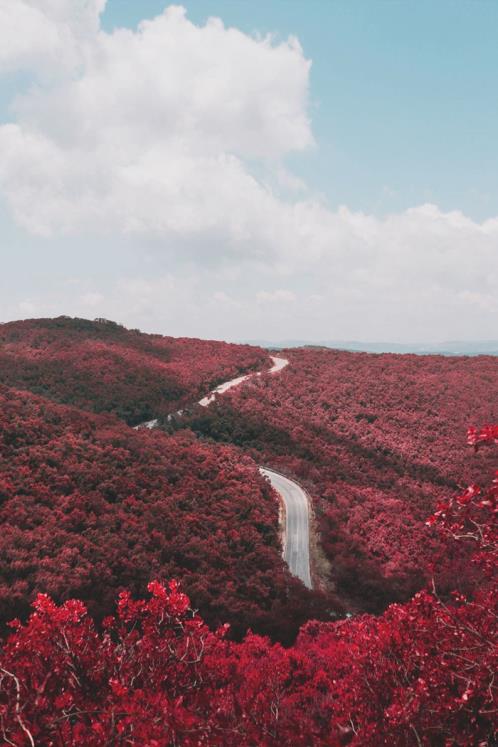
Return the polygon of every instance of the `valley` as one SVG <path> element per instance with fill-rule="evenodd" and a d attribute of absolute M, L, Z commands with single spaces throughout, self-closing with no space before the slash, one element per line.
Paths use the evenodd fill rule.
<path fill-rule="evenodd" d="M 498 421 L 498 358 L 457 358 L 381 355 L 302 349 L 271 356 L 257 348 L 143 335 L 110 322 L 62 318 L 0 325 L 0 609 L 0 704 L 10 744 L 30 744 L 23 726 L 42 744 L 89 744 L 124 744 L 120 735 L 164 745 L 334 745 L 419 745 L 446 745 L 453 733 L 463 734 L 461 745 L 487 744 L 495 729 L 496 595 L 495 454 L 492 446 L 498 437 L 489 423 Z M 15 714 L 16 681 L 22 694 L 22 727 Z M 399 661 L 407 684 L 399 687 Z"/>

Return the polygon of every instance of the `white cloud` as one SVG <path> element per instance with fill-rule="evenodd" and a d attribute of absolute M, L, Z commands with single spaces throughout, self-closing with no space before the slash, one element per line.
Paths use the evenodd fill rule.
<path fill-rule="evenodd" d="M 35 304 L 28 300 L 19 302 L 18 307 L 19 312 L 24 316 L 33 316 L 37 312 L 37 308 Z"/>
<path fill-rule="evenodd" d="M 498 218 L 478 224 L 457 211 L 444 212 L 434 205 L 424 205 L 381 218 L 342 208 L 333 212 L 284 166 L 285 155 L 314 145 L 308 114 L 309 63 L 295 38 L 279 43 L 268 37 L 251 37 L 214 19 L 199 27 L 188 21 L 184 10 L 174 5 L 134 31 L 123 29 L 107 34 L 98 27 L 104 0 L 3 0 L 0 6 L 0 70 L 31 69 L 34 85 L 14 102 L 12 121 L 0 127 L 0 187 L 17 223 L 32 234 L 49 238 L 89 236 L 104 247 L 119 240 L 152 258 L 149 267 L 140 267 L 140 279 L 121 278 L 113 289 L 89 288 L 76 297 L 36 298 L 36 308 L 54 313 L 94 311 L 132 323 L 134 318 L 149 329 L 187 319 L 190 333 L 211 323 L 234 336 L 250 335 L 252 326 L 260 330 L 265 308 L 278 308 L 267 334 L 315 337 L 411 337 L 456 336 L 479 328 L 484 336 L 496 327 L 496 287 L 498 279 Z M 284 200 L 269 184 L 281 187 L 288 196 Z"/>
<path fill-rule="evenodd" d="M 114 232 L 144 236 L 193 236 L 204 230 L 234 242 L 252 238 L 251 222 L 272 207 L 272 197 L 251 175 L 247 159 L 278 159 L 289 151 L 303 149 L 313 143 L 306 108 L 309 64 L 295 38 L 275 45 L 270 38 L 252 38 L 213 19 L 201 28 L 189 22 L 182 7 L 171 6 L 155 19 L 141 23 L 136 33 L 128 30 L 84 34 L 84 46 L 72 33 L 79 16 L 68 14 L 68 3 L 60 3 L 65 13 L 43 12 L 26 5 L 31 25 L 43 34 L 46 24 L 54 33 L 45 42 L 56 55 L 59 43 L 73 43 L 75 58 L 84 50 L 78 75 L 66 64 L 68 77 L 33 89 L 14 103 L 16 121 L 0 128 L 0 182 L 17 221 L 35 234 L 48 235 L 83 231 Z M 19 36 L 26 21 L 21 12 L 14 19 Z M 11 51 L 11 65 L 20 57 Z M 38 51 L 44 59 L 49 53 L 43 48 Z"/>
<path fill-rule="evenodd" d="M 212 299 L 213 303 L 219 308 L 223 309 L 227 311 L 231 311 L 241 308 L 241 304 L 236 300 L 229 294 L 223 291 L 218 291 L 213 294 Z"/>
<path fill-rule="evenodd" d="M 264 291 L 259 291 L 256 295 L 256 299 L 258 303 L 262 303 L 279 304 L 284 303 L 286 304 L 296 302 L 296 295 L 292 291 L 284 289 L 278 289 L 272 292 Z"/>
<path fill-rule="evenodd" d="M 2 0 L 0 7 L 0 71 L 23 70 L 30 70 L 38 76 L 42 76 L 73 72 L 77 66 L 83 62 L 85 42 L 97 34 L 99 16 L 104 8 L 106 0 Z"/>
<path fill-rule="evenodd" d="M 84 307 L 88 307 L 90 309 L 95 308 L 102 304 L 104 300 L 104 296 L 100 293 L 90 291 L 90 292 L 83 294 L 80 298 L 81 303 Z"/>
<path fill-rule="evenodd" d="M 474 292 L 466 290 L 460 293 L 459 296 L 463 301 L 478 308 L 488 312 L 498 312 L 498 298 L 496 294 Z"/>

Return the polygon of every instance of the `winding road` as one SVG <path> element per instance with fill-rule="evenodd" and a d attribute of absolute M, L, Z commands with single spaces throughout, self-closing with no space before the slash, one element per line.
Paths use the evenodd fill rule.
<path fill-rule="evenodd" d="M 198 404 L 205 407 L 215 400 L 217 394 L 221 394 L 236 386 L 240 385 L 244 381 L 256 376 L 260 376 L 262 372 L 260 372 L 243 375 L 221 384 L 206 396 L 199 401 Z M 274 356 L 270 356 L 273 363 L 273 367 L 269 369 L 268 373 L 272 374 L 280 371 L 289 364 L 288 360 L 286 359 Z"/>
<path fill-rule="evenodd" d="M 249 379 L 254 377 L 261 376 L 263 372 L 250 373 L 240 376 L 219 385 L 196 403 L 201 406 L 206 407 L 214 401 L 219 393 L 221 394 Z M 289 362 L 287 359 L 275 356 L 270 356 L 273 363 L 272 367 L 266 373 L 274 374 L 280 371 L 287 366 Z M 137 430 L 141 428 L 153 429 L 159 424 L 158 419 L 152 419 L 133 427 Z M 179 410 L 176 412 L 168 415 L 168 420 L 176 416 L 181 416 L 184 410 Z"/>
<path fill-rule="evenodd" d="M 284 559 L 287 563 L 292 574 L 298 577 L 308 588 L 312 588 L 309 553 L 309 507 L 307 495 L 297 483 L 270 469 L 260 467 L 260 473 L 268 478 L 273 488 L 277 491 L 284 501 L 286 520 L 284 543 Z"/>
<path fill-rule="evenodd" d="M 285 506 L 286 523 L 284 537 L 284 549 L 283 556 L 289 567 L 291 573 L 300 579 L 308 588 L 312 588 L 310 569 L 309 546 L 309 508 L 308 497 L 302 488 L 295 482 L 271 469 L 260 467 L 260 473 L 268 479 L 281 498 Z M 260 376 L 262 372 L 243 375 L 221 384 L 197 403 L 202 407 L 206 407 L 214 401 L 217 396 L 253 377 Z M 279 372 L 288 365 L 289 361 L 283 357 L 271 356 L 273 366 L 266 372 L 272 374 Z M 154 419 L 134 427 L 153 429 L 158 425 L 158 420 Z M 174 415 L 182 415 L 181 410 Z"/>
<path fill-rule="evenodd" d="M 309 505 L 307 495 L 299 485 L 288 478 L 268 468 L 260 467 L 260 473 L 266 477 L 280 496 L 285 506 L 285 516 L 284 551 L 283 556 L 292 574 L 298 577 L 308 588 L 312 588 L 310 569 L 309 546 Z M 260 376 L 262 372 L 249 374 L 238 377 L 220 385 L 197 403 L 205 408 L 215 400 L 216 396 L 223 393 L 247 380 L 255 376 Z M 270 356 L 274 366 L 268 372 L 272 374 L 279 372 L 289 364 L 288 359 L 276 356 Z"/>

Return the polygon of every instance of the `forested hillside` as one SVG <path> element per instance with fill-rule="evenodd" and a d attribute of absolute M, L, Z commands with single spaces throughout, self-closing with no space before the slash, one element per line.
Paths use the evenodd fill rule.
<path fill-rule="evenodd" d="M 91 322 L 61 318 L 0 326 L 2 379 L 18 385 L 0 385 L 0 743 L 17 747 L 50 746 L 263 747 L 493 747 L 498 737 L 497 528 L 498 473 L 496 467 L 498 380 L 498 359 L 370 355 L 317 350 L 285 351 L 289 366 L 268 375 L 268 354 L 256 348 L 142 335 L 105 321 Z M 310 491 L 314 513 L 314 575 L 322 589 L 309 592 L 283 563 L 277 496 L 257 470 L 264 463 L 300 480 Z M 220 380 L 252 367 L 262 371 L 205 408 L 195 405 L 197 398 Z M 167 414 L 179 404 L 188 404 L 185 414 L 163 420 L 163 429 L 132 429 L 134 421 Z"/>
<path fill-rule="evenodd" d="M 31 391 L 61 403 L 70 404 L 97 412 L 111 412 L 133 425 L 171 412 L 186 404 L 197 400 L 217 384 L 248 370 L 264 366 L 268 359 L 268 354 L 258 348 L 221 342 L 145 334 L 103 319 L 94 321 L 61 317 L 54 319 L 40 319 L 0 324 L 0 383 Z"/>
<path fill-rule="evenodd" d="M 304 481 L 313 497 L 321 545 L 330 563 L 330 585 L 336 587 L 340 597 L 361 609 L 379 612 L 388 602 L 406 600 L 432 576 L 431 562 L 437 557 L 437 577 L 442 591 L 458 584 L 467 591 L 476 581 L 464 547 L 460 546 L 455 556 L 448 550 L 440 557 L 440 542 L 435 534 L 427 531 L 425 521 L 435 500 L 493 471 L 493 457 L 490 453 L 475 455 L 468 450 L 465 436 L 468 425 L 498 420 L 498 357 L 452 358 L 438 356 L 382 355 L 303 349 L 283 352 L 290 362 L 279 376 L 262 376 L 228 392 L 207 410 L 196 410 L 188 424 L 202 436 L 236 444 L 260 462 L 268 463 Z"/>
<path fill-rule="evenodd" d="M 0 689 L 1 727 L 7 745 L 123 745 L 251 747 L 258 744 L 267 747 L 344 747 L 421 747 L 493 747 L 498 736 L 496 671 L 498 664 L 496 569 L 498 546 L 496 515 L 498 492 L 497 484 L 480 492 L 476 487 L 440 504 L 432 520 L 451 544 L 454 531 L 474 538 L 473 562 L 480 571 L 482 581 L 495 581 L 486 591 L 482 585 L 470 600 L 457 593 L 450 604 L 443 603 L 435 593 L 422 592 L 405 605 L 393 605 L 380 617 L 363 616 L 338 623 L 308 622 L 295 645 L 287 649 L 251 634 L 240 644 L 227 642 L 225 626 L 212 633 L 189 607 L 189 601 L 173 581 L 166 588 L 156 582 L 149 584 L 150 600 L 134 601 L 128 592 L 120 595 L 115 616 L 106 619 L 102 630 L 97 629 L 82 603 L 74 600 L 58 608 L 49 597 L 39 595 L 27 625 L 16 621 L 0 655 Z M 498 429 L 486 438 L 498 440 Z"/>
<path fill-rule="evenodd" d="M 0 622 L 4 624 L 15 616 L 25 617 L 35 593 L 43 591 L 60 601 L 74 596 L 88 602 L 91 611 L 99 620 L 110 612 L 118 591 L 126 588 L 139 595 L 152 579 L 178 578 L 210 625 L 230 622 L 236 635 L 250 627 L 289 641 L 310 614 L 330 618 L 319 596 L 308 592 L 289 574 L 281 558 L 277 502 L 253 461 L 230 447 L 202 444 L 189 432 L 170 437 L 157 431 L 136 431 L 115 419 L 89 414 L 70 407 L 56 405 L 37 396 L 0 386 Z"/>

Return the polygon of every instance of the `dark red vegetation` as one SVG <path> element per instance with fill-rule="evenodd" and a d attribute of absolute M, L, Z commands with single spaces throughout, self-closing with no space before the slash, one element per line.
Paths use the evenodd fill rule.
<path fill-rule="evenodd" d="M 112 412 L 132 425 L 164 415 L 198 399 L 220 382 L 230 379 L 243 371 L 268 365 L 268 355 L 259 348 L 222 342 L 144 334 L 105 320 L 91 321 L 66 317 L 42 319 L 0 324 L 0 383 L 31 391 L 61 403 L 70 404 L 97 412 Z"/>
<path fill-rule="evenodd" d="M 497 482 L 485 492 L 474 487 L 441 503 L 431 521 L 452 544 L 456 535 L 469 535 L 474 548 L 472 558 L 487 584 L 470 600 L 457 593 L 449 604 L 441 601 L 435 593 L 420 592 L 409 603 L 392 605 L 380 618 L 365 616 L 335 623 L 308 622 L 293 647 L 286 649 L 251 634 L 240 644 L 225 640 L 226 628 L 212 633 L 190 609 L 188 600 L 173 582 L 169 587 L 150 583 L 151 600 L 134 602 L 128 593 L 121 594 L 116 615 L 107 619 L 101 632 L 97 631 L 81 602 L 69 601 L 59 608 L 44 594 L 38 597 L 27 625 L 15 622 L 0 655 L 0 730 L 6 745 L 100 746 L 238 746 L 351 747 L 494 747 L 498 738 L 498 600 L 496 576 L 497 531 Z"/>
<path fill-rule="evenodd" d="M 473 561 L 484 573 L 484 578 L 489 578 L 494 584 L 498 567 L 498 471 L 495 471 L 495 476 L 490 487 L 486 491 L 476 484 L 469 485 L 461 494 L 445 499 L 438 504 L 436 513 L 428 519 L 427 525 L 436 525 L 452 538 L 469 542 L 473 547 Z M 474 426 L 468 429 L 468 444 L 474 446 L 476 453 L 483 444 L 498 444 L 498 425 L 488 425 L 478 430 Z"/>
<path fill-rule="evenodd" d="M 498 360 L 491 358 L 462 359 L 377 356 L 306 350 L 287 353 L 292 363 L 279 375 L 259 377 L 220 398 L 217 404 L 177 424 L 219 441 L 231 441 L 247 450 L 198 440 L 192 432 L 135 431 L 112 415 L 98 415 L 55 403 L 38 395 L 0 385 L 0 652 L 0 745 L 19 747 L 180 747 L 281 747 L 494 747 L 498 742 L 498 528 L 498 476 L 484 488 L 495 464 L 498 426 L 471 428 L 465 443 L 466 423 L 492 423 L 497 416 Z M 157 376 L 126 380 L 127 363 L 144 359 L 148 337 L 112 325 L 65 319 L 27 324 L 26 333 L 0 347 L 1 369 L 26 389 L 38 389 L 54 399 L 72 398 L 85 408 L 111 410 L 132 422 L 161 414 L 155 408 L 163 395 L 142 393 Z M 321 540 L 331 563 L 330 575 L 343 597 L 366 609 L 382 609 L 390 600 L 411 600 L 390 605 L 378 618 L 368 615 L 332 622 L 333 598 L 308 592 L 286 570 L 280 556 L 275 496 L 259 475 L 251 455 L 298 477 L 312 492 Z M 78 359 L 101 333 L 104 351 L 122 350 L 109 368 L 97 366 L 79 369 Z M 196 399 L 217 364 L 210 359 L 174 402 Z M 201 349 L 194 341 L 179 352 L 178 382 Z M 236 368 L 256 364 L 260 351 L 246 353 L 223 359 Z M 67 352 L 71 380 L 67 384 L 56 369 Z M 27 365 L 40 344 L 40 362 Z M 244 634 L 249 627 L 272 638 Z M 123 410 L 129 397 L 135 404 L 128 414 Z M 72 338 L 65 353 L 61 339 Z"/>
<path fill-rule="evenodd" d="M 124 588 L 141 595 L 150 579 L 178 578 L 208 622 L 214 626 L 229 621 L 238 636 L 249 628 L 290 640 L 309 615 L 331 619 L 320 596 L 306 591 L 288 572 L 280 556 L 277 500 L 250 458 L 227 446 L 201 444 L 189 431 L 172 436 L 156 431 L 136 431 L 114 418 L 90 414 L 0 385 L 0 624 L 16 616 L 25 617 L 36 592 L 46 592 L 59 602 L 75 596 L 86 602 L 97 620 L 111 612 L 117 593 Z"/>
<path fill-rule="evenodd" d="M 442 557 L 439 536 L 425 527 L 425 520 L 435 501 L 492 470 L 492 453 L 469 454 L 465 434 L 468 424 L 498 420 L 498 357 L 452 358 L 439 356 L 381 355 L 302 349 L 283 353 L 291 362 L 280 374 L 258 377 L 227 393 L 208 409 L 194 413 L 189 422 L 197 434 L 237 444 L 257 459 L 300 479 L 307 486 L 313 498 L 320 543 L 330 563 L 330 584 L 353 608 L 379 612 L 390 602 L 406 600 L 425 585 L 432 573 L 429 560 L 435 558 L 438 587 L 443 593 L 457 582 L 462 592 L 471 590 L 476 582 L 474 569 L 468 561 L 470 546 L 446 549 Z"/>

